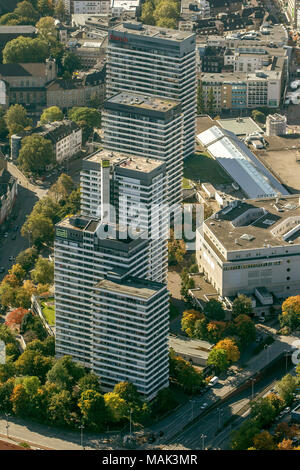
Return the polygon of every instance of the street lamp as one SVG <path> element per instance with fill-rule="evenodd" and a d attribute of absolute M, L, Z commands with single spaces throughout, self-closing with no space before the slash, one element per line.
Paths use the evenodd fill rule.
<path fill-rule="evenodd" d="M 79 427 L 79 428 L 81 432 L 81 446 L 83 449 L 84 451 L 85 449 L 83 445 L 83 434 L 84 426 L 82 423 Z"/>
<path fill-rule="evenodd" d="M 8 417 L 11 415 L 9 413 L 5 413 L 6 419 L 6 428 L 7 438 L 9 437 L 9 433 L 8 430 L 9 432 L 9 427 L 10 425 L 8 421 Z"/>
<path fill-rule="evenodd" d="M 130 436 L 132 433 L 132 411 L 134 410 L 130 409 L 129 412 L 130 426 Z"/>
<path fill-rule="evenodd" d="M 202 450 L 205 450 L 204 442 L 206 441 L 204 441 L 207 436 L 208 435 L 203 434 L 201 435 L 202 443 Z"/>
<path fill-rule="evenodd" d="M 252 384 L 252 401 L 254 398 L 254 387 L 255 379 L 252 378 L 251 380 Z"/>

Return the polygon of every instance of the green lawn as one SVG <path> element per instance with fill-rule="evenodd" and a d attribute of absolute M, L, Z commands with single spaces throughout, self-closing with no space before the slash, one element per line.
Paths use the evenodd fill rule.
<path fill-rule="evenodd" d="M 55 299 L 51 298 L 46 301 L 47 302 L 42 302 L 41 305 L 43 313 L 44 316 L 47 322 L 50 326 L 54 326 L 55 324 L 55 308 L 53 303 Z"/>
<path fill-rule="evenodd" d="M 223 184 L 228 184 L 232 183 L 232 180 L 218 163 L 218 162 L 211 157 L 205 153 L 196 153 L 192 156 L 187 158 L 184 162 L 184 178 L 189 179 L 195 182 L 208 182 L 214 185 Z"/>

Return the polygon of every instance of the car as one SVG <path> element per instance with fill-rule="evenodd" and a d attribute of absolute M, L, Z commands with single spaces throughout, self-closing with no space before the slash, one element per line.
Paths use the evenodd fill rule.
<path fill-rule="evenodd" d="M 200 407 L 200 409 L 205 409 L 208 405 L 208 403 L 203 403 Z"/>
<path fill-rule="evenodd" d="M 5 272 L 5 268 L 4 267 L 0 267 L 0 273 L 1 273 Z"/>
<path fill-rule="evenodd" d="M 12 257 L 11 255 L 9 258 L 9 261 L 13 261 L 14 259 L 13 255 Z"/>
<path fill-rule="evenodd" d="M 5 237 L 3 238 L 7 238 L 8 236 L 8 232 L 5 232 L 3 236 Z"/>
<path fill-rule="evenodd" d="M 283 411 L 286 413 L 290 412 L 291 408 L 290 407 L 286 407 Z"/>
<path fill-rule="evenodd" d="M 266 322 L 265 321 L 265 317 L 259 317 L 258 320 L 262 323 Z"/>

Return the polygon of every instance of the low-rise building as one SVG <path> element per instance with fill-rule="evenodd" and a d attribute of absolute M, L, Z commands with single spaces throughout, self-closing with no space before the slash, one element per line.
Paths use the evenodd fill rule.
<path fill-rule="evenodd" d="M 234 296 L 243 293 L 247 295 L 255 295 L 259 300 L 269 304 L 272 295 L 276 298 L 285 298 L 289 296 L 299 294 L 300 276 L 300 202 L 299 195 L 279 197 L 236 201 L 208 218 L 197 232 L 197 244 L 196 257 L 200 270 L 222 298 Z"/>
<path fill-rule="evenodd" d="M 286 116 L 276 113 L 272 115 L 270 114 L 268 115 L 266 121 L 266 135 L 269 136 L 285 135 L 286 133 L 287 120 Z"/>
<path fill-rule="evenodd" d="M 0 157 L 0 225 L 5 221 L 10 214 L 16 199 L 18 191 L 18 186 L 17 179 L 8 171 L 7 166 L 7 162 L 4 158 Z"/>

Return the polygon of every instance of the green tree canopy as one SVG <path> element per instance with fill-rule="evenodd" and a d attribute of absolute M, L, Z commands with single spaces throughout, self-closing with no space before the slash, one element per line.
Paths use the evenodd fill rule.
<path fill-rule="evenodd" d="M 6 112 L 4 119 L 10 135 L 15 134 L 22 132 L 26 128 L 31 127 L 32 123 L 31 119 L 28 118 L 27 113 L 25 109 L 22 105 L 16 104 L 11 106 Z"/>
<path fill-rule="evenodd" d="M 229 362 L 226 350 L 225 350 L 221 348 L 215 348 L 208 354 L 207 364 L 213 366 L 216 372 L 216 373 L 220 373 L 226 370 L 229 366 Z"/>
<path fill-rule="evenodd" d="M 253 312 L 253 310 L 252 303 L 250 298 L 243 294 L 239 294 L 233 301 L 232 312 L 233 317 L 237 317 L 239 315 L 246 315 L 251 316 Z"/>
<path fill-rule="evenodd" d="M 6 44 L 3 50 L 3 63 L 26 63 L 30 62 L 37 63 L 45 62 L 46 59 L 49 55 L 49 47 L 47 42 L 39 38 L 33 38 L 18 36 L 17 38 L 13 39 Z"/>
<path fill-rule="evenodd" d="M 32 272 L 31 271 L 31 276 L 32 280 L 36 283 L 47 284 L 52 284 L 54 279 L 54 263 L 48 259 L 41 256 L 40 255 L 35 264 L 35 266 Z"/>
<path fill-rule="evenodd" d="M 17 263 L 23 268 L 26 273 L 28 273 L 33 266 L 38 256 L 38 253 L 36 247 L 32 247 L 27 249 L 20 252 L 16 258 L 16 263 Z"/>
<path fill-rule="evenodd" d="M 66 52 L 65 52 L 62 58 L 62 64 L 64 71 L 67 71 L 71 76 L 75 70 L 77 70 L 81 69 L 82 65 L 79 56 L 72 52 L 68 51 Z"/>
<path fill-rule="evenodd" d="M 44 17 L 39 20 L 36 25 L 36 27 L 38 31 L 39 38 L 45 41 L 50 45 L 57 41 L 57 30 L 55 25 L 54 18 L 47 16 L 49 17 Z"/>
<path fill-rule="evenodd" d="M 104 398 L 100 393 L 94 390 L 87 390 L 82 393 L 78 405 L 81 411 L 83 419 L 88 427 L 93 428 L 99 430 L 103 430 L 105 424 L 107 419 L 107 413 Z"/>
<path fill-rule="evenodd" d="M 41 114 L 40 121 L 42 123 L 47 123 L 56 121 L 60 121 L 64 119 L 64 115 L 60 108 L 57 106 L 51 106 L 51 107 L 44 109 L 43 113 Z"/>
<path fill-rule="evenodd" d="M 204 310 L 204 314 L 211 320 L 223 320 L 225 317 L 225 312 L 222 306 L 221 302 L 218 302 L 220 301 L 214 299 L 210 299 L 205 305 Z"/>
<path fill-rule="evenodd" d="M 41 174 L 46 170 L 46 166 L 54 162 L 54 155 L 52 145 L 50 140 L 46 139 L 40 135 L 34 134 L 22 139 L 22 143 L 21 148 L 19 153 L 18 162 L 20 166 L 23 171 L 37 174 Z"/>

